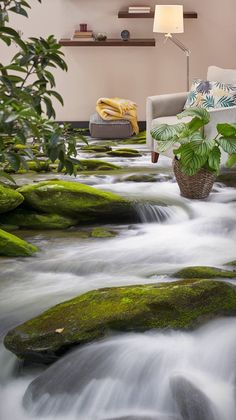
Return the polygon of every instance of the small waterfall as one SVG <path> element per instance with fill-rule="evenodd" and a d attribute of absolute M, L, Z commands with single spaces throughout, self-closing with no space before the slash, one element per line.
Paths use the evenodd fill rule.
<path fill-rule="evenodd" d="M 174 223 L 185 220 L 188 216 L 182 207 L 175 206 L 159 205 L 155 204 L 145 203 L 140 203 L 136 205 L 136 210 L 138 218 L 141 223 L 159 223 L 170 222 Z"/>
<path fill-rule="evenodd" d="M 39 420 L 47 418 L 56 419 L 58 415 L 69 420 L 139 420 L 235 420 L 236 413 L 235 394 L 236 334 L 236 318 L 229 318 L 214 321 L 194 332 L 170 332 L 166 333 L 154 332 L 143 334 L 130 334 L 114 337 L 79 349 L 66 356 L 50 367 L 30 384 L 23 398 L 23 404 L 29 415 L 38 416 Z"/>

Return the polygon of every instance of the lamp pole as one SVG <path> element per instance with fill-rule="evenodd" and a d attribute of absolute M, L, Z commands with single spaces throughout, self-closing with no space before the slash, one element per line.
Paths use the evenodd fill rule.
<path fill-rule="evenodd" d="M 181 49 L 186 55 L 186 66 L 187 84 L 187 91 L 191 90 L 190 89 L 190 55 L 191 51 L 180 41 L 170 33 L 166 33 L 168 34 L 165 34 L 166 40 L 169 40 Z"/>

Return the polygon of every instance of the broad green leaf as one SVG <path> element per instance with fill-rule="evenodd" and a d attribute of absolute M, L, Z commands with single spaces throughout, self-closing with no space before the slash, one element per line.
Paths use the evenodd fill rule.
<path fill-rule="evenodd" d="M 223 150 L 227 153 L 229 154 L 233 154 L 236 153 L 236 138 L 226 138 L 222 137 L 218 139 L 218 143 Z"/>
<path fill-rule="evenodd" d="M 236 124 L 222 123 L 224 124 L 220 123 L 222 124 L 217 124 L 217 129 L 218 133 L 222 135 L 224 137 L 228 137 L 233 138 L 231 137 L 236 137 Z"/>
<path fill-rule="evenodd" d="M 191 147 L 193 151 L 197 154 L 204 156 L 204 155 L 208 156 L 209 152 L 214 148 L 215 144 L 215 140 L 211 139 L 206 139 L 202 136 L 200 132 L 196 132 L 190 137 Z"/>
<path fill-rule="evenodd" d="M 185 124 L 181 123 L 180 124 L 170 125 L 166 124 L 162 124 L 158 125 L 151 130 L 151 134 L 153 138 L 154 139 L 158 141 L 163 141 L 175 140 L 177 139 L 179 134 L 181 134 L 182 130 L 185 128 Z"/>
<path fill-rule="evenodd" d="M 207 124 L 210 120 L 210 115 L 208 111 L 206 109 L 198 107 L 192 107 L 184 110 L 184 111 L 177 115 L 178 118 L 180 119 L 188 116 L 192 117 L 196 117 L 204 122 L 204 124 Z"/>
<path fill-rule="evenodd" d="M 187 144 L 181 145 L 179 149 L 178 150 L 178 154 L 180 154 L 180 162 L 183 172 L 190 176 L 195 174 L 199 170 L 203 167 L 207 160 L 207 156 L 203 156 L 196 154 L 189 143 Z"/>
<path fill-rule="evenodd" d="M 219 173 L 220 165 L 221 156 L 221 152 L 218 146 L 215 146 L 210 152 L 208 159 L 208 164 L 209 166 L 214 172 Z"/>
<path fill-rule="evenodd" d="M 226 166 L 229 168 L 234 167 L 232 166 L 236 165 L 236 154 L 231 154 L 233 155 L 230 155 L 226 163 Z"/>

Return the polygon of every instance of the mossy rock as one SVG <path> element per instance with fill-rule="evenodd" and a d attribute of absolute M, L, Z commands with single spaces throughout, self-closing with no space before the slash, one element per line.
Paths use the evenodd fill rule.
<path fill-rule="evenodd" d="M 232 169 L 228 170 L 223 170 L 223 172 L 217 177 L 217 181 L 222 183 L 229 187 L 236 187 L 236 170 Z"/>
<path fill-rule="evenodd" d="M 186 279 L 195 278 L 207 279 L 222 278 L 236 278 L 236 271 L 232 271 L 224 270 L 217 268 L 213 267 L 201 266 L 194 266 L 192 267 L 188 267 L 181 270 L 172 275 L 174 276 L 172 277 Z"/>
<path fill-rule="evenodd" d="M 31 161 L 27 162 L 29 170 L 37 172 L 49 172 L 51 170 L 50 167 L 49 161 L 37 160 L 39 161 Z"/>
<path fill-rule="evenodd" d="M 37 212 L 19 208 L 14 211 L 4 214 L 1 218 L 1 224 L 6 225 L 10 225 L 17 226 L 18 228 L 42 230 L 49 229 L 65 229 L 69 227 L 77 225 L 77 220 L 71 218 L 56 214 L 45 214 Z"/>
<path fill-rule="evenodd" d="M 21 194 L 17 191 L 13 189 L 5 187 L 1 185 L 0 186 L 0 214 L 3 213 L 10 211 L 14 209 L 20 205 L 24 200 L 24 198 L 22 194 Z"/>
<path fill-rule="evenodd" d="M 16 236 L 4 231 L 4 230 L 0 229 L 0 255 L 2 256 L 13 257 L 18 257 L 20 256 L 25 257 L 30 256 L 38 250 L 37 247 L 34 246 L 21 239 Z"/>
<path fill-rule="evenodd" d="M 85 146 L 81 147 L 81 150 L 88 152 L 95 153 L 105 153 L 112 150 L 111 146 L 101 145 L 87 145 L 89 146 Z"/>
<path fill-rule="evenodd" d="M 107 155 L 115 157 L 141 157 L 142 155 L 141 153 L 136 150 L 132 149 L 116 149 L 118 150 L 113 150 L 109 152 L 107 152 Z"/>
<path fill-rule="evenodd" d="M 59 214 L 63 216 L 68 216 L 74 218 L 80 223 L 100 222 L 110 220 L 129 221 L 133 219 L 133 212 L 131 204 L 126 200 L 119 196 L 110 192 L 105 192 L 89 186 L 76 182 L 54 181 L 47 181 L 34 184 L 30 184 L 23 187 L 18 190 L 25 198 L 25 203 L 33 209 L 46 213 Z"/>
<path fill-rule="evenodd" d="M 38 316 L 20 325 L 8 332 L 4 341 L 6 348 L 21 358 L 30 361 L 49 363 L 55 360 L 75 345 L 82 345 L 109 336 L 112 331 L 124 332 L 139 331 L 144 331 L 152 329 L 192 329 L 209 320 L 221 316 L 231 316 L 236 314 L 236 289 L 230 284 L 218 281 L 198 280 L 188 280 L 178 282 L 107 288 L 92 291 L 55 306 Z"/>
<path fill-rule="evenodd" d="M 28 172 L 26 171 L 39 172 L 48 172 L 51 170 L 50 167 L 49 161 L 43 160 L 39 160 L 35 161 L 27 161 L 28 169 L 26 169 L 22 167 L 17 171 L 14 170 L 10 165 L 5 169 L 7 173 L 13 173 L 24 174 Z"/>
<path fill-rule="evenodd" d="M 77 166 L 77 170 L 80 171 L 90 171 L 115 170 L 120 169 L 120 166 L 101 160 L 97 159 L 80 159 L 80 163 L 82 164 L 82 168 L 81 166 Z"/>
<path fill-rule="evenodd" d="M 99 227 L 95 228 L 91 231 L 91 237 L 96 238 L 109 238 L 117 236 L 117 233 L 111 230 Z"/>
<path fill-rule="evenodd" d="M 130 175 L 124 179 L 126 180 L 124 181 L 131 182 L 156 182 L 157 180 L 157 179 L 156 175 L 148 174 L 132 174 L 134 175 Z"/>
<path fill-rule="evenodd" d="M 228 266 L 236 266 L 236 260 L 229 262 L 224 265 Z"/>

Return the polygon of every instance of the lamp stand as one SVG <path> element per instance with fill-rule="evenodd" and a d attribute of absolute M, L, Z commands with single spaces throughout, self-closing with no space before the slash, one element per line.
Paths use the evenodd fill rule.
<path fill-rule="evenodd" d="M 186 54 L 187 66 L 186 70 L 187 80 L 187 91 L 191 90 L 190 89 L 190 74 L 189 76 L 190 70 L 190 50 L 180 41 L 170 33 L 169 33 L 165 34 L 166 40 L 168 40 L 169 39 L 171 41 L 182 50 Z"/>

